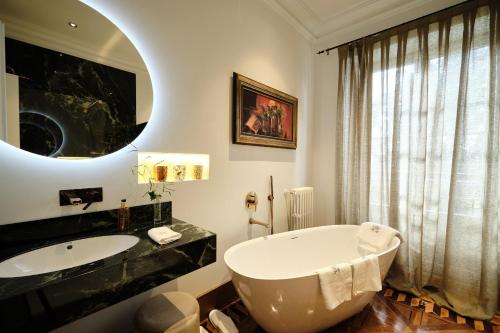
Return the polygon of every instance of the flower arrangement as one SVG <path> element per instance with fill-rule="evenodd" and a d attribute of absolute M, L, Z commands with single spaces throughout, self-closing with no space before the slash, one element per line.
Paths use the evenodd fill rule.
<path fill-rule="evenodd" d="M 153 222 L 155 226 L 162 222 L 162 206 L 161 199 L 164 193 L 167 193 L 171 196 L 172 189 L 168 186 L 172 184 L 166 182 L 166 167 L 161 165 L 165 162 L 164 161 L 160 161 L 153 164 L 145 163 L 137 165 L 131 170 L 134 175 L 140 176 L 144 179 L 147 179 L 147 190 L 144 194 L 143 197 L 147 195 L 154 204 L 154 215 Z"/>
<path fill-rule="evenodd" d="M 273 100 L 269 100 L 268 105 L 261 105 L 261 112 L 263 119 L 263 132 L 266 134 L 276 136 L 282 136 L 282 124 L 281 126 L 282 121 L 281 116 L 282 118 L 283 110 L 280 105 Z"/>
<path fill-rule="evenodd" d="M 155 170 L 162 165 L 165 161 L 160 161 L 151 165 L 145 163 L 137 165 L 132 168 L 132 172 L 135 176 L 140 175 L 143 179 L 147 179 L 147 183 L 148 187 L 146 192 L 144 193 L 143 197 L 147 195 L 151 201 L 157 201 L 161 199 L 164 193 L 168 193 L 169 196 L 171 196 L 171 192 L 174 191 L 171 187 L 172 183 L 165 182 L 166 175 L 160 179 L 157 178 L 159 177 L 155 174 Z"/>

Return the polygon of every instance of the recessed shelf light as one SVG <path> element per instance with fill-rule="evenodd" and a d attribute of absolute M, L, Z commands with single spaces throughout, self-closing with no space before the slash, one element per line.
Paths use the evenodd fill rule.
<path fill-rule="evenodd" d="M 71 28 L 77 28 L 78 26 L 78 24 L 74 22 L 69 21 L 68 24 Z"/>
<path fill-rule="evenodd" d="M 138 152 L 138 157 L 137 172 L 139 184 L 148 184 L 160 182 L 179 182 L 201 180 L 205 180 L 209 179 L 209 154 L 193 154 L 171 153 L 149 152 Z"/>

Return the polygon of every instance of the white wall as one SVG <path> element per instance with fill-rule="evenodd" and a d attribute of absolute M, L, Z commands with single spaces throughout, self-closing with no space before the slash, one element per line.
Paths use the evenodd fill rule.
<path fill-rule="evenodd" d="M 335 145 L 337 105 L 338 71 L 338 55 L 336 51 L 332 51 L 329 55 L 318 55 L 315 60 L 314 93 L 315 98 L 314 103 L 315 108 L 314 119 L 313 144 L 314 146 L 312 167 L 313 183 L 315 194 L 314 211 L 316 224 L 323 225 L 334 224 L 335 208 L 334 204 L 335 194 Z"/>
<path fill-rule="evenodd" d="M 243 205 L 247 191 L 256 191 L 261 198 L 255 218 L 267 220 L 268 177 L 273 174 L 275 182 L 275 216 L 277 232 L 286 229 L 283 189 L 311 184 L 310 168 L 312 136 L 312 62 L 314 57 L 310 43 L 300 35 L 262 0 L 167 1 L 159 0 L 138 1 L 132 0 L 84 0 L 107 16 L 124 31 L 141 52 L 152 77 L 154 98 L 153 114 L 149 124 L 134 144 L 146 151 L 209 153 L 211 158 L 210 180 L 176 185 L 173 197 L 173 215 L 217 233 L 217 262 L 155 290 L 178 289 L 199 295 L 231 279 L 223 262 L 225 249 L 251 236 L 262 235 L 265 231 L 257 226 L 249 233 L 247 209 Z M 135 163 L 136 154 L 126 149 L 96 160 L 62 161 L 45 158 L 21 151 L 0 142 L 0 223 L 10 223 L 55 216 L 79 213 L 81 208 L 58 206 L 57 194 L 59 189 L 100 186 L 104 187 L 104 202 L 90 206 L 92 211 L 116 208 L 121 198 L 126 196 L 132 205 L 147 202 L 142 196 L 146 189 L 138 185 L 130 170 Z M 233 70 L 299 98 L 298 149 L 292 150 L 236 145 L 231 144 L 231 77 Z M 152 292 L 148 292 L 104 310 L 65 327 L 59 332 L 118 332 L 127 330 L 132 312 Z"/>

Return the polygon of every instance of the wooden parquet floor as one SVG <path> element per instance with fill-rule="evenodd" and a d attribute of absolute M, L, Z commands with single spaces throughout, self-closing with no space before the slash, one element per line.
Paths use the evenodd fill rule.
<path fill-rule="evenodd" d="M 385 289 L 376 295 L 371 303 L 360 313 L 321 333 L 390 333 L 394 332 L 409 333 L 422 333 L 426 332 L 441 333 L 464 333 L 477 332 L 500 333 L 500 320 L 496 317 L 491 321 L 480 321 L 462 317 L 444 308 L 439 307 L 430 300 L 425 298 L 421 299 L 405 293 L 397 292 L 391 289 Z M 259 327 L 251 317 L 241 301 L 237 301 L 227 306 L 222 311 L 231 317 L 238 327 L 240 333 L 266 333 L 263 329 Z M 201 324 L 211 333 L 219 333 L 207 320 Z"/>

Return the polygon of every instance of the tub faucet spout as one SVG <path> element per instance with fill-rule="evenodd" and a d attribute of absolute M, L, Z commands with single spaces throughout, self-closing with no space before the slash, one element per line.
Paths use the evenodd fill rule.
<path fill-rule="evenodd" d="M 268 223 L 261 222 L 252 218 L 249 219 L 249 224 L 255 224 L 263 226 L 266 228 L 269 228 L 270 226 L 270 224 Z"/>

